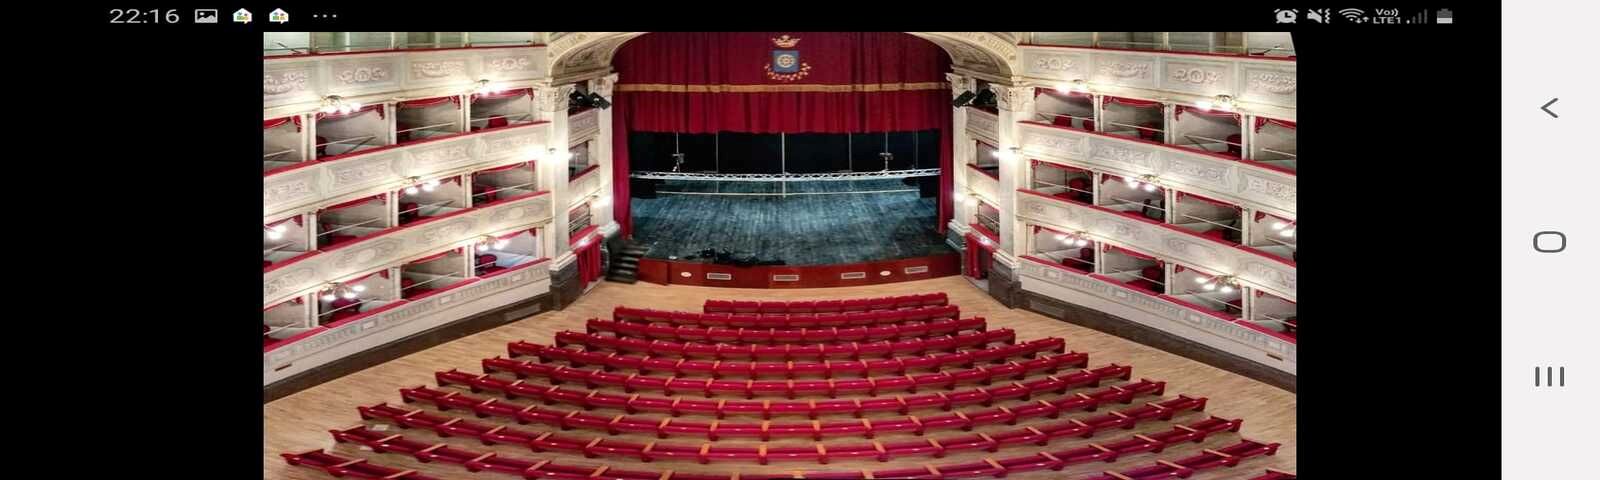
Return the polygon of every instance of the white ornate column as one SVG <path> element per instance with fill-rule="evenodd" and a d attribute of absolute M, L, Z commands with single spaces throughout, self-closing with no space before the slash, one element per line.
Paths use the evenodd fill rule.
<path fill-rule="evenodd" d="M 560 270 L 575 260 L 569 247 L 568 216 L 570 201 L 567 190 L 568 178 L 567 158 L 569 133 L 567 119 L 568 97 L 573 90 L 571 85 L 555 86 L 540 84 L 535 86 L 535 101 L 539 120 L 551 122 L 547 141 L 548 149 L 538 158 L 537 165 L 541 187 L 550 192 L 553 213 L 550 230 L 545 237 L 544 247 L 547 256 L 552 259 L 550 269 Z"/>
<path fill-rule="evenodd" d="M 967 107 L 954 107 L 952 111 L 952 128 L 951 135 L 953 161 L 952 170 L 953 185 L 952 193 L 963 197 L 968 190 L 967 176 L 970 170 L 965 167 L 969 154 L 970 140 L 966 133 Z M 970 230 L 966 220 L 972 214 L 964 201 L 957 200 L 953 202 L 952 217 L 947 226 L 958 235 L 964 235 Z M 970 78 L 956 73 L 947 73 L 946 77 L 951 87 L 951 100 L 970 90 L 973 83 Z"/>
<path fill-rule="evenodd" d="M 595 141 L 593 158 L 598 162 L 598 170 L 595 174 L 600 175 L 601 187 L 599 194 L 602 199 L 609 199 L 606 205 L 592 210 L 594 223 L 600 226 L 600 231 L 609 236 L 620 227 L 613 218 L 614 205 L 618 202 L 630 201 L 626 198 L 615 198 L 613 185 L 613 160 L 612 156 L 613 134 L 613 120 L 611 108 L 597 110 L 598 131 L 595 137 Z M 610 103 L 613 99 L 614 88 L 618 75 L 614 73 L 591 81 L 590 91 L 602 97 Z"/>
<path fill-rule="evenodd" d="M 998 106 L 997 138 L 1001 155 L 997 196 L 1000 225 L 1001 245 L 999 251 L 1003 251 L 1010 266 L 1015 266 L 1013 262 L 1027 244 L 1018 240 L 1025 236 L 1024 225 L 1016 221 L 1017 190 L 1026 186 L 1029 170 L 1027 159 L 1014 153 L 1020 151 L 1019 121 L 1034 118 L 1034 87 L 1006 86 L 991 83 L 990 87 L 996 95 Z"/>

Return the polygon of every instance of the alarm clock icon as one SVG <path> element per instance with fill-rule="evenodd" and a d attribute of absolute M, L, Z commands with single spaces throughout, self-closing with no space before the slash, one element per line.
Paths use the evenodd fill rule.
<path fill-rule="evenodd" d="M 1298 16 L 1297 10 L 1293 9 L 1277 9 L 1275 14 L 1277 23 L 1282 24 L 1289 24 L 1296 23 Z"/>

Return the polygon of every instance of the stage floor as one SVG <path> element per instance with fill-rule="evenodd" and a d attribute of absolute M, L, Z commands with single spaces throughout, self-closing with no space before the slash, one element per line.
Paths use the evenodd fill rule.
<path fill-rule="evenodd" d="M 712 189 L 708 182 L 669 182 L 658 189 L 657 198 L 632 198 L 634 239 L 652 245 L 648 258 L 688 260 L 707 248 L 730 251 L 735 258 L 755 257 L 760 260 L 780 260 L 789 265 L 827 265 L 887 260 L 955 253 L 936 230 L 937 198 L 921 198 L 915 188 L 896 180 L 870 182 L 791 182 L 787 191 L 893 191 L 889 193 L 846 193 L 778 196 L 681 194 L 668 191 L 706 192 Z M 773 192 L 776 183 L 724 182 L 713 190 L 725 193 Z"/>

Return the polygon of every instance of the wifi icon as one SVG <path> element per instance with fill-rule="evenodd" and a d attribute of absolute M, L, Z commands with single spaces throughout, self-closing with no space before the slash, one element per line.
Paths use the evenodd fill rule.
<path fill-rule="evenodd" d="M 1349 21 L 1353 23 L 1362 23 L 1365 16 L 1364 10 L 1353 8 L 1338 10 L 1338 13 L 1344 17 Z"/>

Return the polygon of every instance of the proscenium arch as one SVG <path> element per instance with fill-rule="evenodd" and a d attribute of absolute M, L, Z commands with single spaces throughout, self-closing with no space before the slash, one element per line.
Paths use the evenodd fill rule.
<path fill-rule="evenodd" d="M 932 42 L 942 48 L 952 59 L 952 68 L 956 73 L 1006 85 L 1013 84 L 1014 66 L 1019 57 L 1014 34 L 1009 32 L 903 32 Z M 611 60 L 616 51 L 627 41 L 649 32 L 575 32 L 562 35 L 549 43 L 548 51 L 552 84 L 564 84 L 603 76 L 611 73 Z"/>

